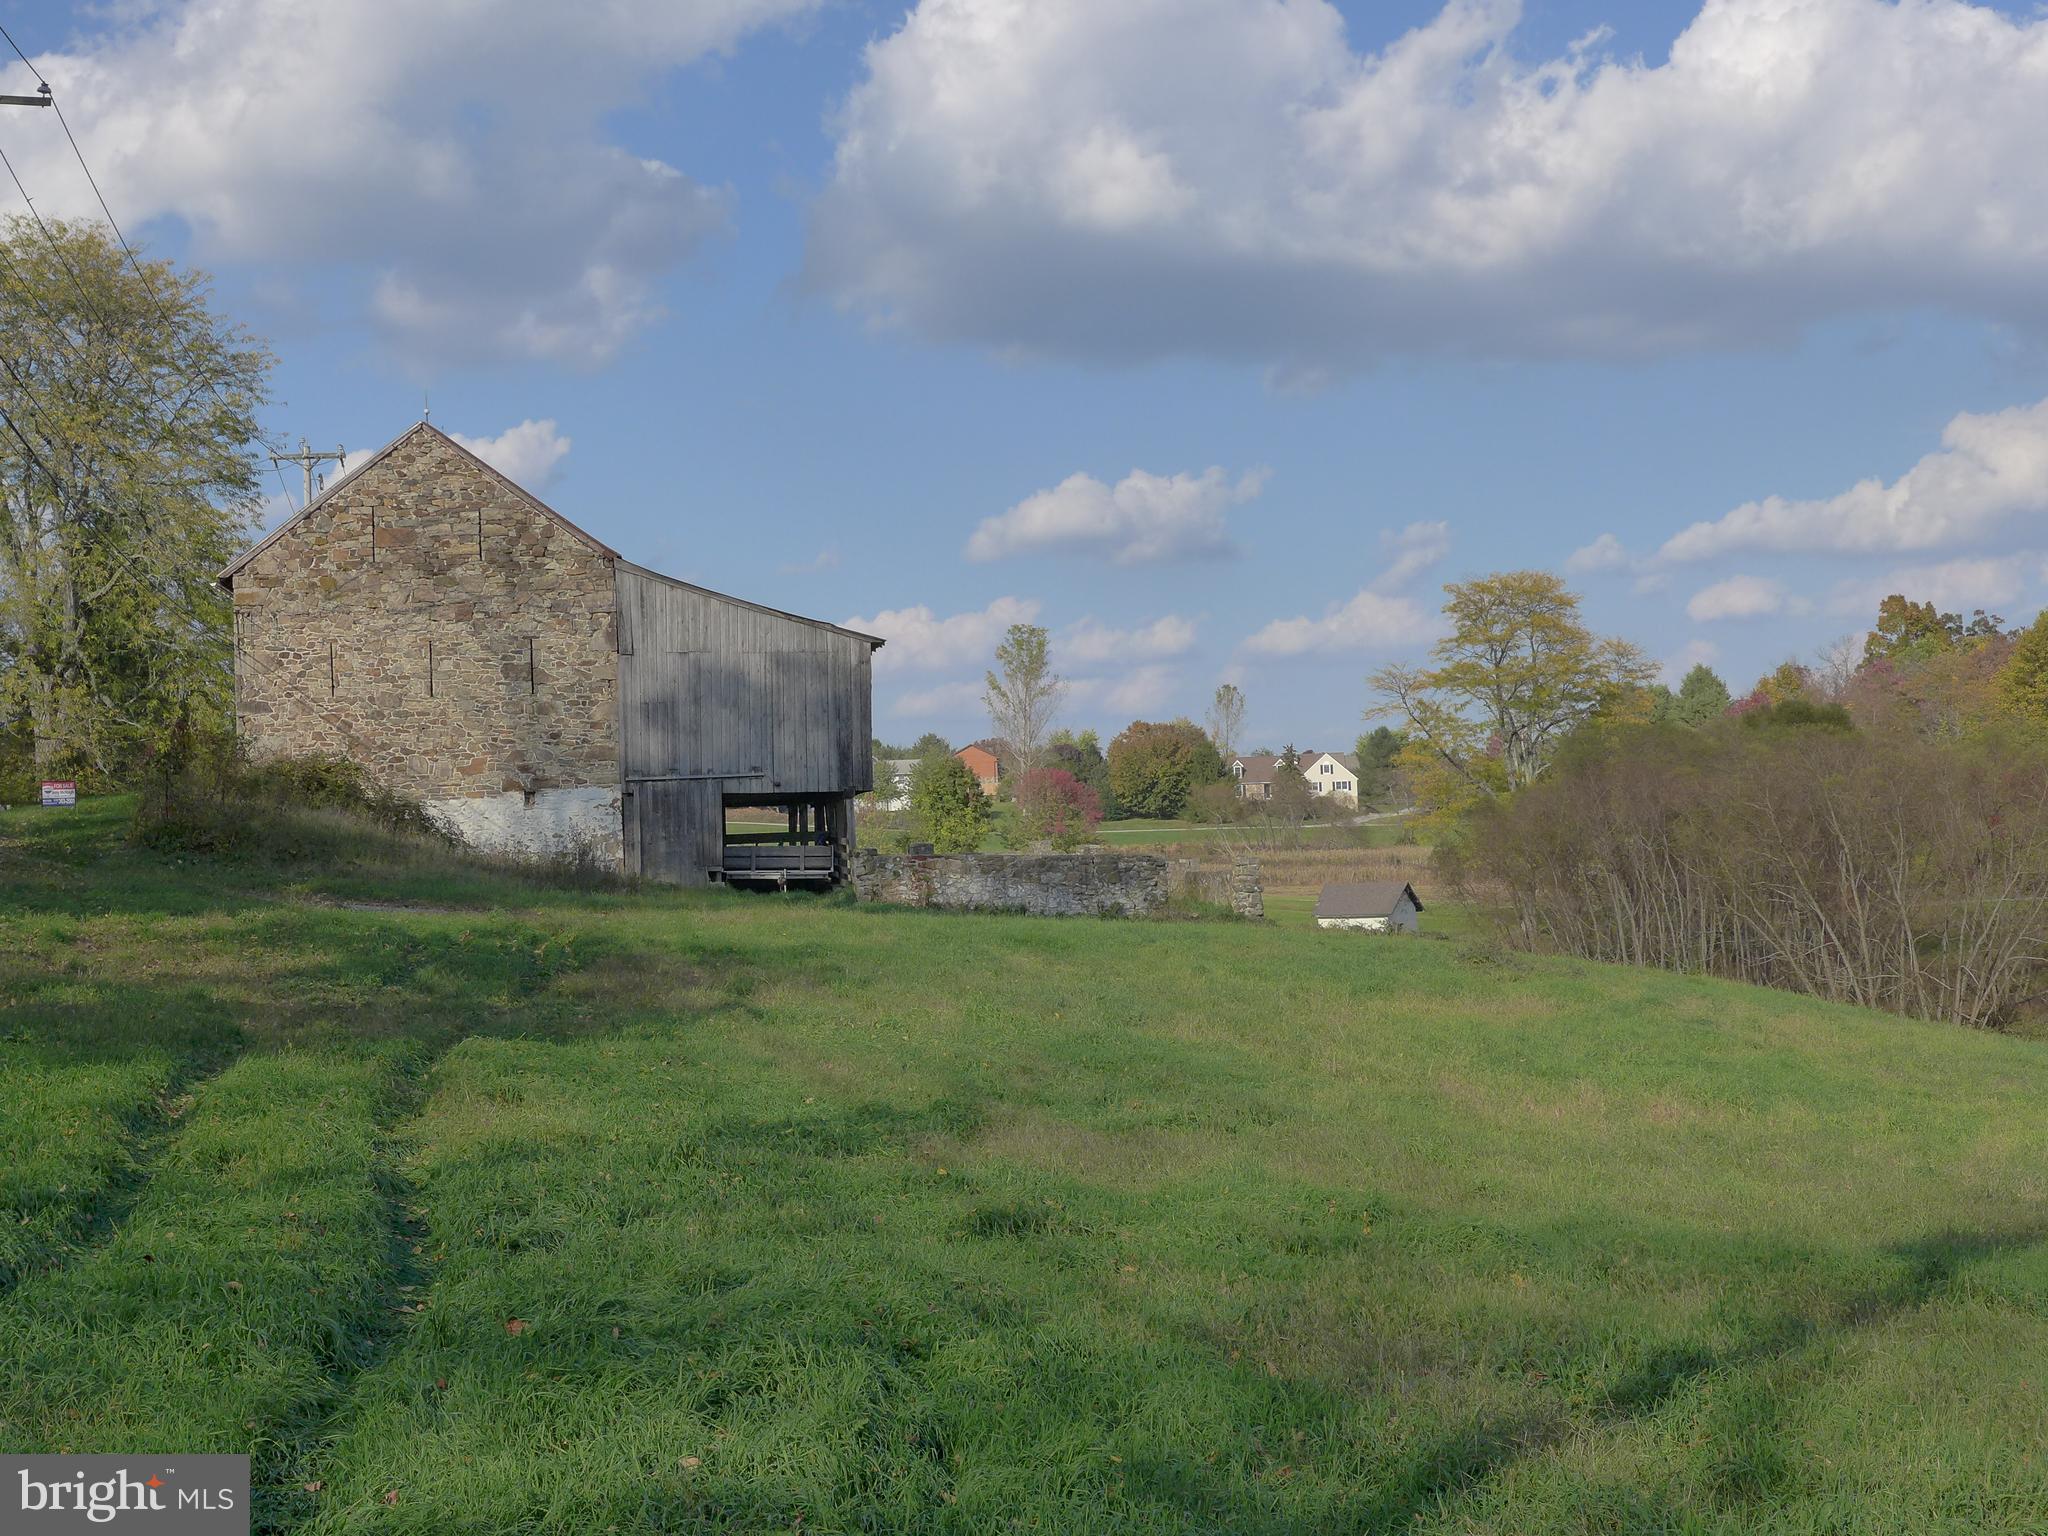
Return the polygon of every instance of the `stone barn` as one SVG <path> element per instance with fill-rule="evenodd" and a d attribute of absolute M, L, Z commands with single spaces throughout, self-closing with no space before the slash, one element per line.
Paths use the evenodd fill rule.
<path fill-rule="evenodd" d="M 380 784 L 424 800 L 437 820 L 478 848 L 533 855 L 572 854 L 673 883 L 843 879 L 854 847 L 853 796 L 871 787 L 871 658 L 881 639 L 697 587 L 630 563 L 424 421 L 337 481 L 220 575 L 233 597 L 236 719 L 252 756 L 331 752 L 361 763 Z M 787 829 L 728 837 L 726 811 L 735 806 L 774 807 Z"/>

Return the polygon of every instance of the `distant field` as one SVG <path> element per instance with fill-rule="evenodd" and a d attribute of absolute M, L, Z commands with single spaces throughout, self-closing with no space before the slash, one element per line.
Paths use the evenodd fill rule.
<path fill-rule="evenodd" d="M 1662 973 L 1497 958 L 1456 942 L 1346 938 L 1307 929 L 1288 895 L 1270 924 L 987 918 L 854 907 L 843 898 L 558 888 L 365 844 L 325 868 L 164 859 L 122 847 L 120 805 L 0 814 L 0 1443 L 19 1450 L 251 1451 L 261 1532 L 727 1532 L 2029 1533 L 2048 1530 L 2048 1047 Z"/>

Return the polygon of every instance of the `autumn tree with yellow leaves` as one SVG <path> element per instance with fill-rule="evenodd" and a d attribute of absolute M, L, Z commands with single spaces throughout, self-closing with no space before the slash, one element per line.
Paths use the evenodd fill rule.
<path fill-rule="evenodd" d="M 1431 666 L 1389 665 L 1368 680 L 1383 699 L 1366 716 L 1400 720 L 1407 736 L 1400 761 L 1413 777 L 1419 802 L 1439 818 L 1485 798 L 1501 797 L 1538 780 L 1564 737 L 1596 718 L 1618 721 L 1646 718 L 1655 666 L 1635 645 L 1621 639 L 1594 635 L 1581 619 L 1578 599 L 1555 574 L 1517 570 L 1446 586 L 1446 631 L 1433 648 Z"/>

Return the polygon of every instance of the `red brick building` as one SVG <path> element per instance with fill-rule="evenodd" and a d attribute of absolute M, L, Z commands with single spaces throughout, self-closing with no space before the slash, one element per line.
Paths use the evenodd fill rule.
<path fill-rule="evenodd" d="M 954 756 L 969 767 L 980 783 L 985 795 L 993 797 L 997 794 L 1000 774 L 1000 762 L 988 743 L 976 743 L 958 750 Z"/>

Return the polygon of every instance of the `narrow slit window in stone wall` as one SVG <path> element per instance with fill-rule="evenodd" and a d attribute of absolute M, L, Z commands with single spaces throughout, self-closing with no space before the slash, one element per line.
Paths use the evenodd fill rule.
<path fill-rule="evenodd" d="M 530 695 L 537 695 L 537 681 L 535 655 L 536 641 L 535 637 L 529 637 L 528 644 L 527 669 Z"/>
<path fill-rule="evenodd" d="M 332 697 L 336 692 L 336 653 L 334 641 L 330 640 L 328 646 L 329 693 Z"/>
<path fill-rule="evenodd" d="M 427 690 L 430 698 L 435 695 L 435 665 L 433 640 L 429 638 L 426 643 L 427 673 Z"/>

